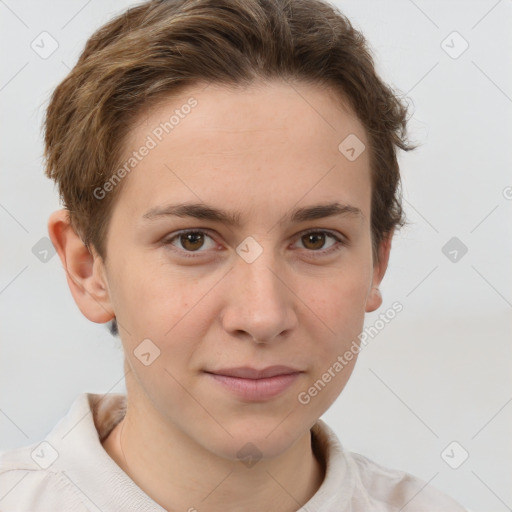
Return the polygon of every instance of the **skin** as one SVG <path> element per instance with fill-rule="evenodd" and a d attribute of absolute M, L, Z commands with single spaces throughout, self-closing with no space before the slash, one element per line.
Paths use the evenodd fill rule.
<path fill-rule="evenodd" d="M 197 86 L 142 113 L 125 142 L 126 155 L 143 144 L 150 131 L 193 95 L 199 104 L 124 178 L 108 229 L 106 261 L 86 248 L 72 229 L 65 209 L 53 213 L 49 221 L 49 234 L 61 258 L 74 299 L 84 315 L 93 322 L 107 322 L 116 316 L 124 348 L 128 406 L 126 415 L 103 443 L 105 450 L 148 495 L 168 510 L 296 511 L 311 498 L 322 483 L 325 469 L 312 450 L 310 429 L 340 394 L 352 373 L 356 357 L 306 406 L 298 402 L 298 394 L 311 386 L 347 350 L 363 328 L 364 314 L 380 307 L 382 300 L 378 287 L 387 269 L 392 233 L 379 246 L 379 262 L 372 260 L 370 220 L 371 192 L 369 150 L 350 162 L 337 147 L 352 132 L 368 147 L 367 137 L 360 121 L 332 92 L 317 85 L 272 81 L 234 90 L 213 84 Z M 272 399 L 257 402 L 241 399 L 210 378 L 204 370 L 244 366 L 259 368 L 283 364 L 303 371 L 287 390 Z M 151 208 L 184 201 L 199 202 L 240 215 L 237 227 L 216 221 L 172 216 L 142 219 Z M 333 216 L 293 223 L 287 218 L 294 209 L 337 201 L 360 209 L 361 215 Z M 264 252 L 249 264 L 235 250 L 248 235 L 256 239 Z M 147 337 L 160 349 L 160 356 L 146 367 L 133 353 Z M 250 468 L 237 458 L 237 452 L 251 442 L 263 457 Z M 170 245 L 162 243 L 184 229 L 205 229 L 205 236 L 192 244 L 177 236 Z M 314 228 L 318 238 L 311 240 L 303 232 Z M 339 235 L 347 244 L 339 244 L 330 234 Z"/>

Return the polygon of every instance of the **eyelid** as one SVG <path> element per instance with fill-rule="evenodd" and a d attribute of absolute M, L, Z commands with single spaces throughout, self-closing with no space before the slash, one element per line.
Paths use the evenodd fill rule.
<path fill-rule="evenodd" d="M 345 236 L 340 233 L 339 232 L 327 229 L 315 228 L 311 228 L 300 232 L 297 236 L 299 238 L 310 233 L 324 233 L 332 237 L 341 242 L 347 242 L 347 240 Z"/>

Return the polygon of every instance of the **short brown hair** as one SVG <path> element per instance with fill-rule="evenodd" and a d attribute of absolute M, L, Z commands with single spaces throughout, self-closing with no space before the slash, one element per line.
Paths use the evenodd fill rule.
<path fill-rule="evenodd" d="M 366 129 L 370 146 L 372 190 L 371 225 L 374 260 L 378 258 L 378 245 L 392 229 L 405 223 L 401 202 L 400 175 L 395 149 L 409 150 L 415 148 L 406 141 L 406 108 L 395 92 L 379 78 L 364 37 L 336 7 L 321 0 L 164 0 L 147 2 L 126 11 L 96 31 L 89 40 L 75 67 L 55 90 L 48 106 L 45 127 L 46 175 L 56 181 L 65 208 L 69 210 L 71 224 L 87 246 L 92 244 L 100 256 L 106 260 L 106 234 L 113 207 L 121 189 L 119 185 L 100 201 L 93 192 L 104 184 L 119 166 L 123 143 L 131 127 L 130 123 L 141 110 L 196 83 L 211 82 L 228 85 L 249 85 L 257 79 L 283 79 L 329 86 L 348 102 Z"/>

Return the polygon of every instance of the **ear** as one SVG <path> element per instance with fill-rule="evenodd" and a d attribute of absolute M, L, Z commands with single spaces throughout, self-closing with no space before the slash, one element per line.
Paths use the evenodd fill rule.
<path fill-rule="evenodd" d="M 70 223 L 68 210 L 62 209 L 51 214 L 48 223 L 49 236 L 59 256 L 66 274 L 68 285 L 75 301 L 81 312 L 90 320 L 97 323 L 104 323 L 114 318 L 114 312 L 111 304 L 110 297 L 103 260 L 92 247 L 92 252 L 84 244 L 81 239 L 75 232 Z"/>
<path fill-rule="evenodd" d="M 374 263 L 372 282 L 372 287 L 367 297 L 365 312 L 370 312 L 374 311 L 380 307 L 382 303 L 382 296 L 379 287 L 387 269 L 391 247 L 391 243 L 394 231 L 394 228 L 384 237 L 379 246 L 378 250 L 379 258 L 378 262 Z"/>

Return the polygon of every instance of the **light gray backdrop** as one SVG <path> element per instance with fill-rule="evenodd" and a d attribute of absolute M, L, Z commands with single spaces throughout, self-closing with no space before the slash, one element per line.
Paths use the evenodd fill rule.
<path fill-rule="evenodd" d="M 423 145 L 413 153 L 401 156 L 406 214 L 412 224 L 396 236 L 387 277 L 383 281 L 384 311 L 396 300 L 405 308 L 371 340 L 361 354 L 349 384 L 324 419 L 336 430 L 345 446 L 384 465 L 400 468 L 427 480 L 473 510 L 512 511 L 512 461 L 511 310 L 512 306 L 511 241 L 512 195 L 511 154 L 512 70 L 512 1 L 338 0 L 337 4 L 365 34 L 372 45 L 379 70 L 385 79 L 410 97 L 414 114 L 410 134 Z M 0 450 L 42 440 L 80 392 L 124 392 L 121 345 L 105 328 L 85 320 L 73 302 L 59 260 L 45 244 L 47 217 L 60 204 L 52 183 L 43 176 L 41 121 L 51 90 L 66 76 L 93 30 L 132 3 L 124 0 L 0 0 L 0 120 L 1 173 L 0 178 L 1 265 L 0 277 Z M 368 327 L 377 321 L 380 311 L 367 316 Z"/>

